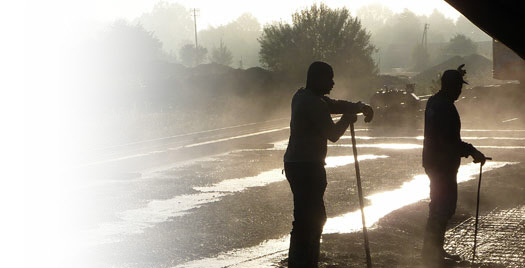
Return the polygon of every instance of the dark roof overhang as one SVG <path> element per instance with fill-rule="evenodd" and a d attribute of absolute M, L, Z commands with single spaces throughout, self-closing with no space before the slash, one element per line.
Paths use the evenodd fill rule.
<path fill-rule="evenodd" d="M 444 0 L 448 3 L 462 14 L 482 30 L 495 39 L 501 42 L 518 54 L 523 59 L 525 59 L 525 1 L 519 0 Z"/>

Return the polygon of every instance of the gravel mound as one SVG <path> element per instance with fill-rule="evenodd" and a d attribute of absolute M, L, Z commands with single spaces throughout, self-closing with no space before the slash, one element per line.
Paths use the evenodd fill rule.
<path fill-rule="evenodd" d="M 478 54 L 473 54 L 465 57 L 455 56 L 439 64 L 425 70 L 412 78 L 413 82 L 419 85 L 419 88 L 423 87 L 424 88 L 432 86 L 433 84 L 432 80 L 439 80 L 441 73 L 448 69 L 456 69 L 460 64 L 465 64 L 464 68 L 467 72 L 466 79 L 471 86 L 487 84 L 492 80 L 492 61 Z"/>

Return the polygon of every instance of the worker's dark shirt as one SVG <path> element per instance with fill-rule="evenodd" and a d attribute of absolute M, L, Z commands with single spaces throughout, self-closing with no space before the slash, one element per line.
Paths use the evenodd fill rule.
<path fill-rule="evenodd" d="M 460 133 L 461 125 L 460 118 L 453 101 L 446 97 L 443 91 L 441 91 L 429 98 L 426 106 L 425 115 L 424 141 L 423 156 L 423 166 L 427 169 L 438 169 L 445 170 L 456 169 L 460 166 L 460 157 L 468 157 L 474 149 L 472 145 L 461 140 Z"/>
<path fill-rule="evenodd" d="M 364 105 L 361 102 L 355 103 L 339 100 L 334 100 L 324 96 L 316 96 L 312 90 L 302 88 L 297 91 L 293 97 L 291 106 L 292 112 L 290 126 L 290 134 L 289 143 L 284 158 L 284 162 L 319 162 L 324 163 L 327 152 L 327 138 L 333 142 L 337 141 L 344 133 L 351 122 L 346 119 L 340 119 L 343 121 L 335 124 L 329 114 L 355 114 L 360 112 Z"/>

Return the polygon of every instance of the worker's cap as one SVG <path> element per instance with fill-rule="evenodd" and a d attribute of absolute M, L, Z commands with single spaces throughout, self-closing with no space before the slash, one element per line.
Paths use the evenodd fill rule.
<path fill-rule="evenodd" d="M 463 76 L 461 72 L 457 70 L 449 69 L 451 70 L 446 70 L 441 77 L 441 82 L 444 83 L 452 83 L 458 81 L 459 81 L 465 84 L 469 84 L 463 78 Z"/>

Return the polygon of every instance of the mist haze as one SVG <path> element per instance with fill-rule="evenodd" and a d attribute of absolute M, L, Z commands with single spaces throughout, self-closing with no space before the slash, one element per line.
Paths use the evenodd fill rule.
<path fill-rule="evenodd" d="M 261 24 L 258 19 L 249 13 L 231 19 L 227 24 L 198 29 L 197 37 L 199 49 L 195 50 L 194 20 L 191 8 L 177 3 L 160 1 L 150 10 L 131 20 L 120 19 L 107 25 L 91 40 L 96 56 L 91 59 L 92 69 L 98 72 L 100 85 L 91 90 L 100 93 L 100 109 L 108 109 L 112 112 L 103 119 L 123 123 L 130 119 L 129 127 L 138 123 L 136 128 L 149 132 L 140 134 L 135 131 L 123 131 L 130 142 L 178 133 L 176 128 L 198 130 L 213 125 L 219 126 L 221 120 L 214 119 L 205 123 L 206 114 L 211 113 L 216 116 L 224 114 L 227 122 L 245 122 L 287 114 L 287 101 L 277 102 L 267 101 L 274 98 L 282 100 L 281 96 L 291 96 L 292 92 L 305 84 L 303 75 L 310 60 L 297 58 L 298 75 L 286 77 L 289 73 L 268 68 L 261 60 L 261 39 L 263 30 L 280 22 Z M 485 59 L 481 62 L 475 61 L 467 65 L 475 76 L 474 83 L 481 84 L 494 81 L 490 79 L 491 39 L 461 15 L 456 21 L 446 17 L 436 8 L 430 15 L 418 15 L 407 8 L 397 13 L 379 3 L 362 6 L 349 16 L 358 20 L 363 30 L 369 34 L 369 42 L 374 48 L 370 56 L 379 71 L 364 80 L 362 75 L 354 75 L 344 67 L 335 67 L 336 85 L 335 96 L 362 98 L 369 100 L 373 93 L 385 85 L 403 88 L 403 84 L 388 84 L 388 75 L 400 76 L 408 82 L 416 82 L 416 94 L 429 94 L 440 69 L 427 76 L 416 75 L 455 57 L 465 57 L 476 54 Z M 429 24 L 425 54 L 417 54 L 417 48 L 422 45 L 424 24 Z M 451 49 L 452 43 L 458 35 L 472 45 L 460 44 L 458 49 Z M 349 77 L 355 82 L 360 81 L 360 86 L 352 90 L 343 81 Z M 139 118 L 143 118 L 153 126 L 143 127 Z M 184 123 L 193 116 L 203 119 Z M 113 142 L 124 141 L 119 135 Z M 258 111 L 271 110 L 271 115 Z M 105 123 L 106 126 L 116 126 L 116 123 Z M 254 110 L 245 112 L 245 106 Z M 126 114 L 126 120 L 121 120 L 122 114 Z M 160 128 L 158 135 L 153 128 Z M 356 70 L 362 68 L 353 64 Z M 203 19 L 197 14 L 197 20 Z M 485 78 L 482 83 L 478 78 Z"/>
<path fill-rule="evenodd" d="M 495 187 L 497 193 L 510 191 L 519 197 L 512 199 L 501 198 L 510 210 L 512 202 L 520 202 L 522 182 L 517 179 L 522 170 L 524 117 L 523 68 L 498 63 L 493 39 L 443 1 L 433 8 L 421 3 L 405 6 L 365 1 L 339 1 L 287 3 L 243 3 L 231 9 L 230 2 L 155 1 L 76 3 L 65 1 L 32 3 L 25 6 L 22 26 L 26 27 L 23 51 L 12 55 L 24 68 L 23 81 L 21 104 L 5 113 L 25 116 L 21 146 L 25 148 L 23 193 L 12 199 L 28 208 L 24 220 L 30 241 L 28 262 L 32 265 L 59 263 L 54 267 L 68 267 L 88 258 L 94 263 L 81 263 L 86 267 L 187 267 L 191 260 L 205 260 L 194 265 L 208 266 L 205 258 L 224 255 L 228 259 L 232 250 L 251 249 L 264 241 L 274 242 L 289 232 L 290 193 L 281 169 L 283 152 L 289 134 L 290 104 L 293 93 L 305 86 L 307 68 L 312 61 L 321 60 L 333 65 L 335 85 L 330 98 L 371 103 L 378 98 L 375 122 L 364 124 L 361 115 L 356 126 L 364 161 L 363 169 L 375 182 L 366 189 L 372 193 L 392 190 L 423 173 L 420 162 L 421 134 L 426 101 L 441 88 L 440 80 L 442 72 L 465 64 L 467 85 L 456 103 L 468 138 L 481 143 L 498 162 L 488 168 L 505 170 L 511 179 L 508 186 Z M 355 182 L 347 182 L 348 172 L 338 168 L 351 164 L 347 134 L 340 145 L 330 145 L 335 185 L 327 199 L 347 202 L 334 204 L 328 211 L 332 218 L 357 209 L 357 202 L 347 200 Z M 475 175 L 474 167 L 464 163 L 468 172 L 462 175 L 465 180 Z M 221 188 L 223 181 L 242 185 L 230 190 Z M 402 226 L 401 221 L 384 218 L 377 222 Z M 199 233 L 202 222 L 213 231 Z M 329 242 L 339 245 L 337 236 L 327 236 Z M 113 252 L 112 245 L 118 245 L 120 252 Z M 492 202 L 489 208 L 494 209 L 500 203 Z M 499 177 L 495 171 L 488 178 Z"/>

